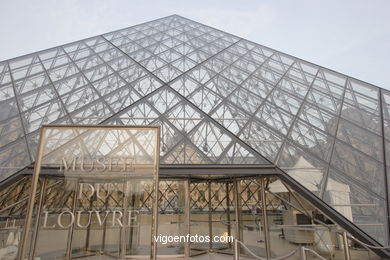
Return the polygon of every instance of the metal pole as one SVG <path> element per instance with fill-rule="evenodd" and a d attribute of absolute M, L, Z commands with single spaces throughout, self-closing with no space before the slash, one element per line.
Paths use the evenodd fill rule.
<path fill-rule="evenodd" d="M 70 259 L 71 257 L 73 232 L 74 230 L 75 220 L 69 229 L 67 240 L 66 259 Z M 77 179 L 75 182 L 76 187 L 75 187 L 72 206 L 72 212 L 74 216 L 75 214 L 76 209 L 77 205 L 77 201 L 78 199 L 77 197 L 79 193 L 80 179 Z"/>
<path fill-rule="evenodd" d="M 126 178 L 125 178 L 123 182 L 123 191 L 124 195 L 123 200 L 123 219 L 122 223 L 123 225 L 120 230 L 120 258 L 123 259 L 125 258 L 126 252 L 126 231 L 128 223 L 127 219 L 128 203 L 128 198 L 129 192 L 128 185 L 130 185 Z"/>
<path fill-rule="evenodd" d="M 387 236 L 387 244 L 390 245 L 390 223 L 389 225 L 390 219 L 390 213 L 389 202 L 390 192 L 387 184 L 388 184 L 389 179 L 388 178 L 388 174 L 386 164 L 387 160 L 390 160 L 390 158 L 387 158 L 386 148 L 385 135 L 384 115 L 383 114 L 383 100 L 382 89 L 379 88 L 379 96 L 380 94 L 379 103 L 381 119 L 381 123 L 382 141 L 382 147 L 383 151 L 382 152 L 384 168 L 384 174 L 386 201 L 387 201 L 386 205 L 386 209 L 387 229 L 386 228 Z"/>
<path fill-rule="evenodd" d="M 239 187 L 237 179 L 235 179 L 233 180 L 234 190 L 234 195 L 235 213 L 235 223 L 236 221 L 235 230 L 235 240 L 239 240 L 241 239 L 240 232 L 240 201 L 241 199 L 239 195 L 240 194 L 239 189 Z M 240 254 L 240 248 L 237 244 L 236 246 L 234 254 Z"/>
<path fill-rule="evenodd" d="M 209 212 L 208 210 L 209 234 L 210 238 L 209 243 L 209 249 L 211 249 L 213 248 L 212 237 L 212 212 L 211 195 L 211 181 L 208 181 L 208 204 Z"/>
<path fill-rule="evenodd" d="M 347 233 L 344 231 L 342 235 L 343 239 L 343 243 L 344 251 L 345 259 L 347 260 L 351 260 L 349 248 Z"/>
<path fill-rule="evenodd" d="M 237 239 L 234 239 L 234 260 L 239 260 L 239 249 Z"/>
<path fill-rule="evenodd" d="M 227 224 L 228 233 L 228 237 L 231 237 L 231 227 L 230 210 L 230 205 L 229 188 L 229 182 L 226 182 L 226 204 L 227 220 L 228 226 Z M 231 248 L 231 243 L 230 238 L 228 242 L 229 248 Z"/>
<path fill-rule="evenodd" d="M 47 183 L 46 177 L 43 177 L 40 193 L 39 204 L 37 212 L 37 217 L 33 234 L 32 239 L 32 244 L 30 250 L 29 256 L 29 260 L 33 260 L 35 255 L 35 250 L 37 242 L 38 233 L 39 229 L 39 225 L 42 212 L 43 205 L 46 192 L 46 181 Z"/>
<path fill-rule="evenodd" d="M 151 259 L 154 260 L 156 260 L 157 254 L 157 244 L 155 240 L 155 237 L 157 237 L 157 223 L 158 225 L 157 219 L 158 213 L 159 193 L 159 182 L 158 177 L 155 177 L 154 199 L 153 205 L 152 216 L 152 242 L 151 240 L 152 248 L 152 255 Z"/>
<path fill-rule="evenodd" d="M 107 227 L 107 221 L 104 221 L 103 230 L 102 238 L 102 242 L 101 251 L 104 252 L 105 248 L 106 239 Z M 107 197 L 105 199 L 105 204 L 104 202 L 106 212 L 108 210 L 108 206 L 110 194 L 108 193 L 109 191 L 109 189 L 107 189 Z"/>
<path fill-rule="evenodd" d="M 85 251 L 90 251 L 90 240 L 91 226 L 91 222 L 87 227 L 85 243 Z M 92 210 L 94 198 L 94 196 L 91 196 L 89 200 L 89 210 Z M 73 224 L 72 226 L 74 226 Z"/>
<path fill-rule="evenodd" d="M 34 166 L 34 170 L 32 178 L 31 190 L 30 197 L 28 203 L 24 227 L 18 250 L 18 259 L 25 260 L 25 249 L 29 235 L 29 230 L 32 223 L 32 219 L 35 201 L 36 192 L 38 181 L 41 165 L 45 141 L 45 133 L 46 129 L 44 126 L 40 131 L 40 139 L 36 157 L 36 161 Z"/>
<path fill-rule="evenodd" d="M 306 260 L 307 259 L 305 249 L 302 245 L 300 248 L 301 260 Z"/>
<path fill-rule="evenodd" d="M 266 258 L 269 259 L 271 258 L 270 243 L 269 231 L 268 226 L 267 210 L 266 205 L 266 199 L 265 184 L 266 178 L 262 178 L 261 181 L 261 188 L 262 202 L 262 206 L 263 224 L 264 236 L 265 246 L 265 250 Z"/>
<path fill-rule="evenodd" d="M 130 223 L 128 223 L 130 227 L 129 226 L 130 231 L 129 229 L 130 234 L 129 235 L 129 249 L 132 250 L 133 248 L 134 238 L 136 221 L 132 218 L 131 217 Z M 136 207 L 136 201 L 138 201 L 141 199 L 135 195 L 136 188 L 134 181 L 132 185 L 131 200 L 130 205 L 132 210 L 134 210 Z"/>
<path fill-rule="evenodd" d="M 184 182 L 185 198 L 185 229 L 187 232 L 188 233 L 184 235 L 190 234 L 190 181 L 188 177 Z M 184 254 L 185 258 L 191 257 L 190 256 L 190 241 L 185 241 L 184 246 Z"/>
<path fill-rule="evenodd" d="M 157 237 L 158 227 L 157 228 L 158 222 L 158 214 L 159 192 L 159 177 L 160 155 L 160 137 L 161 139 L 160 130 L 160 126 L 158 126 L 156 136 L 157 134 L 157 139 L 155 153 L 155 163 L 154 178 L 153 178 L 155 183 L 154 194 L 153 206 L 152 217 L 152 235 L 151 239 L 152 253 L 151 259 L 156 260 L 157 256 L 157 242 L 155 241 L 155 237 Z"/>

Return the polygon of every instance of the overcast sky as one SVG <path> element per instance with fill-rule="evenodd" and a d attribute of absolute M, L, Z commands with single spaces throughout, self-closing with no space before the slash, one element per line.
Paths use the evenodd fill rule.
<path fill-rule="evenodd" d="M 202 0 L 159 0 L 153 1 L 110 0 L 0 0 L 0 61 L 25 54 L 111 31 L 173 14 L 178 14 L 301 58 L 390 90 L 390 0 L 242 0 L 226 0 L 222 1 Z"/>

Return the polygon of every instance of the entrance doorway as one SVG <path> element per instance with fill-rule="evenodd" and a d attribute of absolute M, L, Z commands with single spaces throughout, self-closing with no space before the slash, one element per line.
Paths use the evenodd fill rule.
<path fill-rule="evenodd" d="M 266 256 L 266 250 L 270 250 L 269 245 L 265 244 L 267 234 L 264 225 L 262 198 L 261 185 L 262 177 L 253 177 L 233 176 L 228 178 L 212 176 L 199 176 L 195 177 L 185 177 L 180 179 L 164 178 L 160 179 L 160 193 L 158 234 L 173 236 L 188 236 L 193 240 L 179 243 L 172 242 L 164 245 L 159 242 L 158 251 L 158 256 L 193 256 L 208 253 L 234 254 L 233 242 L 234 238 L 241 240 L 255 240 L 257 244 L 249 246 L 257 255 Z M 162 207 L 162 205 L 170 205 L 170 211 Z"/>
<path fill-rule="evenodd" d="M 328 258 L 337 259 L 344 259 L 342 240 L 338 234 L 342 229 L 296 192 L 277 175 L 240 175 L 197 175 L 175 176 L 161 175 L 159 181 L 158 211 L 158 236 L 199 236 L 208 237 L 212 240 L 157 242 L 157 254 L 158 258 L 191 257 L 207 253 L 228 254 L 230 259 L 234 253 L 234 243 L 230 240 L 221 240 L 221 238 L 232 236 L 240 241 L 256 255 L 265 258 L 282 256 L 299 249 L 302 245 L 315 251 Z M 31 234 L 31 243 L 28 249 L 41 259 L 72 259 L 76 258 L 97 259 L 103 254 L 107 258 L 150 258 L 153 239 L 151 232 L 154 187 L 153 182 L 145 179 L 110 180 L 88 180 L 84 178 L 70 178 L 48 174 L 40 177 L 34 219 L 34 228 Z M 6 244 L 12 234 L 20 233 L 24 225 L 20 220 L 25 213 L 26 201 L 30 188 L 31 176 L 27 175 L 3 191 L 3 195 L 8 194 L 7 199 L 3 201 L 4 207 L 1 223 L 1 237 L 5 248 L 10 249 L 12 246 Z M 350 244 L 352 253 L 359 259 L 369 259 L 371 252 L 363 250 L 354 244 Z M 239 255 L 248 256 L 248 251 L 241 246 Z M 293 260 L 301 259 L 298 253 L 287 258 Z M 118 215 L 113 216 L 116 210 L 124 212 L 122 218 Z M 91 192 L 92 188 L 84 183 L 94 186 L 95 191 L 93 197 Z M 118 220 L 123 221 L 124 226 L 118 226 Z M 100 212 L 99 218 L 94 211 Z M 105 210 L 111 211 L 106 215 Z"/>
<path fill-rule="evenodd" d="M 44 177 L 42 181 L 41 189 L 42 195 L 39 208 L 41 209 L 36 220 L 36 227 L 30 249 L 30 253 L 43 259 L 54 259 L 59 257 L 65 259 L 80 258 L 103 254 L 117 258 L 134 257 L 149 257 L 151 252 L 151 242 L 152 202 L 144 199 L 145 190 L 149 188 L 151 197 L 153 193 L 153 180 L 137 178 L 114 180 L 75 178 Z"/>

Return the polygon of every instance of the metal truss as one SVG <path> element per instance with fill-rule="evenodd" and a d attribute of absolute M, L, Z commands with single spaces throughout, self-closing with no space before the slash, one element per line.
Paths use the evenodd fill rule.
<path fill-rule="evenodd" d="M 96 124 L 161 125 L 161 164 L 261 164 L 276 165 L 332 207 L 335 197 L 329 196 L 337 185 L 347 185 L 351 198 L 340 202 L 353 208 L 350 220 L 382 244 L 387 244 L 389 235 L 389 201 L 387 173 L 389 169 L 390 143 L 390 92 L 372 85 L 182 17 L 175 15 L 5 61 L 0 63 L 0 179 L 4 180 L 34 161 L 39 129 L 42 124 Z M 175 206 L 170 199 L 176 192 L 161 193 L 166 204 L 159 206 L 174 211 Z M 1 199 L 2 209 L 12 204 L 12 198 Z M 10 214 L 20 212 L 16 207 Z M 196 207 L 202 208 L 200 201 Z M 151 207 L 145 202 L 145 208 Z"/>

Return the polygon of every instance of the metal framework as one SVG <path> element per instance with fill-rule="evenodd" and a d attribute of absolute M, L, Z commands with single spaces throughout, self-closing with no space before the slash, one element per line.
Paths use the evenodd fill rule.
<path fill-rule="evenodd" d="M 291 182 L 299 183 L 321 203 L 325 202 L 381 244 L 386 245 L 389 241 L 389 185 L 387 174 L 390 169 L 390 92 L 372 85 L 196 22 L 174 15 L 142 24 L 5 61 L 0 63 L 0 179 L 4 184 L 18 172 L 33 163 L 40 129 L 43 124 L 101 124 L 124 125 L 161 125 L 161 151 L 160 164 L 165 165 L 263 165 L 281 168 Z M 332 192 L 338 184 L 348 186 L 349 198 L 335 198 Z M 5 191 L 1 211 L 23 198 L 23 192 L 14 194 L 20 198 L 9 197 Z M 10 214 L 16 213 L 18 208 L 10 207 Z M 346 214 L 346 207 L 350 207 L 350 214 Z"/>

